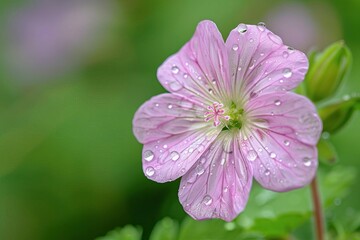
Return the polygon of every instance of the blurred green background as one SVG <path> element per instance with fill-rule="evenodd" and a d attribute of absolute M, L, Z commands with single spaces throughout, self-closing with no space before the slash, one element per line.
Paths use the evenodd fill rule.
<path fill-rule="evenodd" d="M 1 0 L 0 6 L 0 239 L 8 240 L 29 239 L 92 239 L 104 235 L 113 228 L 130 224 L 142 226 L 145 239 L 149 235 L 155 223 L 166 215 L 181 222 L 185 215 L 177 198 L 178 181 L 165 184 L 154 183 L 144 177 L 141 166 L 141 147 L 132 134 L 132 118 L 138 107 L 150 97 L 165 92 L 156 79 L 156 68 L 169 56 L 177 51 L 192 35 L 198 22 L 204 19 L 210 19 L 216 22 L 225 39 L 231 29 L 241 22 L 252 24 L 264 21 L 269 29 L 281 36 L 286 44 L 306 52 L 312 49 L 320 49 L 337 40 L 343 39 L 352 51 L 354 59 L 352 69 L 346 82 L 338 92 L 338 97 L 360 90 L 360 76 L 360 0 L 267 1 L 233 0 L 221 1 L 199 0 L 170 1 L 166 0 L 64 0 Z M 357 171 L 360 166 L 359 136 L 360 132 L 360 116 L 357 112 L 348 124 L 338 134 L 330 137 L 338 151 L 339 161 L 336 165 L 349 167 Z M 360 210 L 360 193 L 356 184 L 360 179 L 359 175 L 345 199 L 337 198 L 332 211 L 337 214 Z"/>

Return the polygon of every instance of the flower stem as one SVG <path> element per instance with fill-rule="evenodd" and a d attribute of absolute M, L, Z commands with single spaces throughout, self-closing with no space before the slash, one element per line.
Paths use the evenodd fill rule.
<path fill-rule="evenodd" d="M 314 215 L 314 226 L 316 233 L 316 239 L 319 240 L 323 240 L 325 239 L 324 228 L 324 220 L 322 210 L 322 206 L 321 202 L 320 197 L 318 186 L 316 176 L 315 176 L 311 183 L 310 188 L 311 186 L 311 192 L 313 204 L 314 211 L 313 209 Z"/>

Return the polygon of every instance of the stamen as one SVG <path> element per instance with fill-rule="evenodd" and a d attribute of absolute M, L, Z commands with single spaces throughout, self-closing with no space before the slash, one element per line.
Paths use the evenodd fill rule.
<path fill-rule="evenodd" d="M 204 116 L 205 118 L 204 120 L 207 122 L 211 120 L 212 118 L 214 121 L 214 125 L 215 127 L 220 125 L 221 123 L 221 119 L 223 119 L 227 121 L 230 120 L 230 116 L 226 115 L 224 115 L 225 111 L 226 110 L 222 109 L 224 105 L 220 103 L 214 102 L 213 104 L 207 107 L 207 109 L 210 111 L 205 112 Z"/>

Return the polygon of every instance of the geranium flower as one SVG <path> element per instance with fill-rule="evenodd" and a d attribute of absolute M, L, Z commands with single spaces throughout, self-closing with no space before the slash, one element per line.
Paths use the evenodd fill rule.
<path fill-rule="evenodd" d="M 161 84 L 170 92 L 156 96 L 142 105 L 136 113 L 133 122 L 134 133 L 139 142 L 143 143 L 143 171 L 148 178 L 157 182 L 167 182 L 182 177 L 178 196 L 185 211 L 195 219 L 220 218 L 230 222 L 244 209 L 248 199 L 253 177 L 264 188 L 280 192 L 302 187 L 308 184 L 314 176 L 318 165 L 316 144 L 321 132 L 322 125 L 314 106 L 307 98 L 288 91 L 293 89 L 303 80 L 308 68 L 308 61 L 305 54 L 286 46 L 279 37 L 267 29 L 263 23 L 256 25 L 241 24 L 232 30 L 225 43 L 214 22 L 208 21 L 200 22 L 192 39 L 177 53 L 169 57 L 158 69 L 157 76 Z"/>

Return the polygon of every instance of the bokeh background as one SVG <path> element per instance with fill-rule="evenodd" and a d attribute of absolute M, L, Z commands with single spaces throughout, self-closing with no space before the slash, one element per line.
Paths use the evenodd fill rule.
<path fill-rule="evenodd" d="M 156 79 L 156 68 L 170 55 L 176 52 L 192 35 L 198 22 L 204 19 L 210 19 L 216 22 L 224 37 L 241 22 L 252 24 L 264 21 L 269 29 L 281 36 L 286 44 L 307 52 L 312 49 L 322 49 L 332 42 L 343 39 L 352 51 L 354 59 L 351 71 L 338 93 L 339 98 L 347 93 L 360 92 L 360 0 L 321 0 L 295 1 L 225 0 L 221 1 L 205 0 L 192 1 L 142 0 L 0 0 L 0 239 L 9 240 L 32 239 L 92 239 L 104 235 L 113 228 L 131 224 L 142 226 L 144 239 L 149 235 L 155 223 L 166 215 L 181 222 L 185 215 L 177 198 L 178 181 L 165 184 L 154 183 L 144 177 L 141 166 L 141 146 L 132 135 L 132 118 L 137 108 L 149 98 L 165 91 Z M 350 122 L 337 134 L 330 137 L 338 152 L 339 160 L 335 167 L 345 166 L 356 171 L 360 168 L 360 115 L 356 112 Z M 336 198 L 333 209 L 334 214 L 360 210 L 359 175 L 345 198 Z"/>

